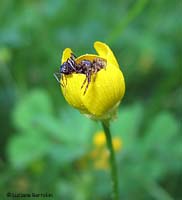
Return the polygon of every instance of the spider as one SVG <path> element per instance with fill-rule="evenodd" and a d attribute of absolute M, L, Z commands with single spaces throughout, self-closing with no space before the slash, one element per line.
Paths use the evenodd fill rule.
<path fill-rule="evenodd" d="M 59 72 L 54 73 L 54 76 L 59 83 L 61 83 L 61 85 L 64 86 L 64 84 L 62 84 L 64 82 L 63 78 L 63 74 L 66 75 L 72 74 L 72 73 L 77 71 L 76 67 L 76 63 L 75 60 L 76 56 L 73 54 L 71 54 L 70 58 L 68 58 L 66 62 L 63 63 L 60 67 Z"/>
<path fill-rule="evenodd" d="M 83 60 L 78 63 L 75 62 L 76 56 L 73 54 L 71 54 L 71 57 L 67 59 L 67 61 L 63 63 L 60 67 L 60 68 L 59 72 L 54 73 L 54 75 L 57 81 L 63 86 L 65 85 L 60 82 L 63 82 L 63 74 L 65 75 L 69 75 L 73 73 L 78 73 L 87 75 L 81 87 L 81 89 L 83 88 L 87 80 L 87 84 L 84 91 L 83 95 L 85 95 L 86 92 L 91 81 L 91 77 L 93 74 L 95 75 L 94 80 L 95 80 L 97 72 L 106 67 L 106 62 L 105 60 L 100 58 L 96 58 L 92 61 L 88 60 Z"/>

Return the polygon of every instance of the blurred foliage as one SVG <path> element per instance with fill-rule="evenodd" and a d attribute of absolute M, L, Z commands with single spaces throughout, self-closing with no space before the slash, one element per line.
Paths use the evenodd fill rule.
<path fill-rule="evenodd" d="M 182 199 L 181 187 L 182 181 L 182 151 L 181 118 L 182 113 L 181 64 L 181 8 L 180 1 L 159 0 L 99 1 L 95 0 L 87 2 L 82 0 L 61 1 L 35 0 L 24 1 L 2 0 L 0 8 L 0 116 L 1 123 L 0 142 L 0 199 L 6 199 L 6 192 L 22 192 L 53 193 L 53 199 L 73 200 L 110 199 L 110 179 L 108 170 L 96 169 L 92 167 L 93 160 L 86 159 L 87 155 L 94 150 L 93 138 L 95 133 L 102 130 L 99 123 L 91 121 L 67 105 L 61 94 L 59 86 L 53 76 L 54 72 L 59 69 L 61 54 L 64 48 L 71 47 L 77 56 L 87 52 L 94 52 L 92 45 L 94 41 L 99 40 L 109 44 L 117 57 L 125 76 L 127 89 L 125 97 L 120 107 L 117 120 L 112 123 L 113 136 L 121 137 L 122 143 L 122 149 L 117 154 L 120 184 L 120 198 L 128 200 L 163 200 Z"/>

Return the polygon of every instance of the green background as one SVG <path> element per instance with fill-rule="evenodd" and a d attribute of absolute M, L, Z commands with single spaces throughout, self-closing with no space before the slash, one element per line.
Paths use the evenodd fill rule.
<path fill-rule="evenodd" d="M 95 132 L 101 130 L 100 124 L 84 117 L 79 112 L 68 105 L 61 93 L 59 85 L 53 76 L 54 72 L 59 70 L 62 51 L 67 47 L 71 47 L 77 56 L 87 53 L 94 53 L 93 45 L 94 41 L 101 41 L 106 43 L 111 47 L 117 58 L 126 80 L 126 93 L 122 103 L 119 108 L 118 119 L 112 123 L 112 134 L 121 137 L 123 144 L 122 150 L 117 155 L 117 163 L 119 171 L 120 189 L 120 199 L 129 200 L 178 200 L 182 199 L 181 187 L 182 183 L 182 137 L 180 133 L 182 105 L 181 73 L 180 69 L 181 61 L 181 39 L 182 33 L 180 29 L 181 19 L 180 1 L 160 0 L 117 0 L 113 1 L 95 0 L 90 1 L 78 0 L 50 0 L 1 0 L 0 11 L 0 144 L 0 199 L 12 199 L 6 197 L 6 192 L 23 193 L 52 193 L 55 200 L 109 200 L 111 189 L 109 170 L 95 170 L 87 164 L 83 169 L 75 164 L 94 148 L 92 140 Z"/>

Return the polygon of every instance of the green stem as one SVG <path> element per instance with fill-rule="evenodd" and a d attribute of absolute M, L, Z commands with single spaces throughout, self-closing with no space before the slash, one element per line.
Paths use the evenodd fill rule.
<path fill-rule="evenodd" d="M 113 200 L 117 200 L 119 199 L 118 182 L 117 167 L 115 157 L 115 155 L 112 143 L 112 139 L 110 130 L 109 121 L 107 120 L 103 121 L 102 120 L 102 125 L 105 133 L 107 144 L 110 154 L 110 160 L 111 174 L 112 182 Z"/>

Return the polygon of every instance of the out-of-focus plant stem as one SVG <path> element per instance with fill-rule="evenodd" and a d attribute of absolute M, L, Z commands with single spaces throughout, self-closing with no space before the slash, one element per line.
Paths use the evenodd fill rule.
<path fill-rule="evenodd" d="M 130 23 L 131 22 L 142 12 L 145 7 L 145 6 L 148 1 L 149 0 L 138 0 L 134 5 L 128 12 L 126 16 L 121 18 L 122 19 L 112 30 L 109 34 L 109 35 L 106 39 L 110 44 L 116 41 L 118 38 Z"/>

